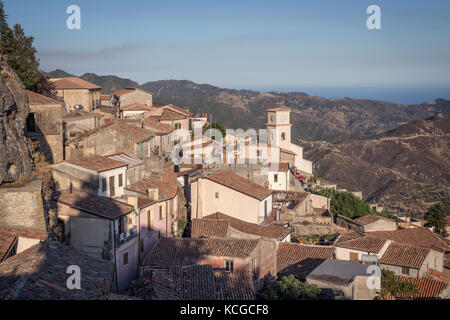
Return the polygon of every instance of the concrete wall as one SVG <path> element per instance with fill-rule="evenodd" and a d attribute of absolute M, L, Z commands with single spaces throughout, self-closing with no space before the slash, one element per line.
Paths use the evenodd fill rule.
<path fill-rule="evenodd" d="M 126 186 L 127 181 L 126 176 L 126 167 L 123 167 L 101 172 L 98 175 L 98 183 L 99 187 L 98 191 L 98 195 L 101 196 L 111 197 L 110 190 L 110 177 L 114 177 L 114 185 L 115 193 L 114 197 L 121 197 L 124 193 L 124 189 Z M 106 190 L 104 193 L 102 190 L 102 179 L 106 179 Z M 122 176 L 122 186 L 119 186 L 119 177 L 120 173 Z"/>
<path fill-rule="evenodd" d="M 289 177 L 290 173 L 281 171 L 279 172 L 269 172 L 268 176 L 269 188 L 273 190 L 289 191 Z M 275 175 L 277 175 L 277 182 L 275 182 Z"/>
<path fill-rule="evenodd" d="M 89 89 L 68 89 L 64 90 L 56 90 L 56 95 L 64 99 L 68 113 L 69 112 L 74 110 L 74 106 L 80 104 L 84 106 L 88 110 L 92 109 L 100 105 L 101 93 L 101 89 L 87 90 Z"/>
<path fill-rule="evenodd" d="M 212 213 L 219 212 L 244 221 L 257 224 L 260 223 L 259 219 L 261 210 L 264 210 L 264 206 L 263 202 L 231 189 L 206 179 L 199 178 L 197 181 L 191 183 L 192 218 L 201 218 Z M 272 201 L 270 196 L 268 207 L 272 211 Z M 219 195 L 219 199 L 215 198 L 216 191 Z"/>
<path fill-rule="evenodd" d="M 146 106 L 152 106 L 153 104 L 153 98 L 152 94 L 144 92 L 145 91 L 136 90 L 134 91 L 120 96 L 120 106 L 124 106 L 136 103 L 148 105 Z"/>
<path fill-rule="evenodd" d="M 42 194 L 42 180 L 37 178 L 36 178 L 25 186 L 17 188 L 0 188 L 0 226 L 7 228 L 23 228 L 37 230 L 45 232 L 47 230 L 46 223 L 46 219 L 44 214 Z"/>

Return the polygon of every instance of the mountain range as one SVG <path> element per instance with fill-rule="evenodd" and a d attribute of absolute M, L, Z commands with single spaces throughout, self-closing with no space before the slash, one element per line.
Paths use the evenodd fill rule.
<path fill-rule="evenodd" d="M 305 158 L 314 161 L 315 174 L 350 189 L 362 190 L 365 198 L 370 201 L 379 203 L 392 212 L 404 213 L 408 212 L 423 213 L 430 204 L 441 201 L 448 212 L 450 206 L 449 177 L 449 130 L 450 100 L 441 99 L 416 105 L 405 105 L 381 101 L 349 98 L 329 99 L 300 92 L 262 92 L 247 90 L 226 89 L 206 84 L 198 84 L 188 80 L 164 80 L 148 82 L 141 85 L 131 80 L 113 76 L 101 76 L 91 73 L 86 73 L 79 77 L 103 87 L 103 93 L 109 93 L 127 87 L 139 87 L 154 94 L 154 103 L 171 103 L 187 109 L 194 113 L 208 113 L 216 121 L 229 128 L 265 128 L 267 117 L 266 109 L 277 107 L 287 107 L 291 108 L 292 138 L 305 147 Z M 73 76 L 61 70 L 46 73 L 51 77 Z"/>

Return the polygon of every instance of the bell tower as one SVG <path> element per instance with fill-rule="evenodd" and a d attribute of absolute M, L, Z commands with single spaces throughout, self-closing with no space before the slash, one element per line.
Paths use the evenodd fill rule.
<path fill-rule="evenodd" d="M 290 149 L 291 143 L 291 128 L 292 124 L 290 122 L 290 109 L 286 108 L 276 108 L 267 110 L 268 114 L 267 130 L 268 138 L 268 144 L 272 146 L 277 146 L 284 149 Z"/>

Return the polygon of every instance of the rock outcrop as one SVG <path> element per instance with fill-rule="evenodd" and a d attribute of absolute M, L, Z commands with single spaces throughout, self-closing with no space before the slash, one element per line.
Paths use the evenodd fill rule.
<path fill-rule="evenodd" d="M 33 170 L 33 163 L 31 154 L 31 150 L 24 133 L 27 119 L 29 113 L 29 109 L 26 91 L 20 79 L 8 65 L 5 57 L 0 54 L 0 94 L 1 98 L 0 103 L 0 185 L 4 183 L 13 182 L 23 176 L 30 176 Z"/>

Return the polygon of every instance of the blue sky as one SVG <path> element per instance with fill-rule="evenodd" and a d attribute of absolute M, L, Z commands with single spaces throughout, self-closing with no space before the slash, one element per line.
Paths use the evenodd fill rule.
<path fill-rule="evenodd" d="M 20 23 L 27 33 L 34 36 L 43 70 L 49 71 L 59 68 L 78 75 L 89 72 L 100 74 L 112 74 L 132 79 L 140 83 L 163 79 L 184 79 L 226 87 L 268 90 L 297 90 L 325 96 L 354 96 L 387 99 L 390 91 L 393 99 L 407 103 L 409 93 L 421 102 L 433 97 L 450 98 L 450 0 L 399 0 L 379 1 L 350 0 L 278 1 L 208 1 L 88 0 L 5 0 L 9 24 Z M 380 5 L 382 30 L 368 30 L 366 26 L 366 8 L 372 4 Z M 66 9 L 71 3 L 81 7 L 81 30 L 67 30 L 66 25 Z M 398 98 L 391 88 L 399 88 Z M 423 95 L 416 88 L 422 88 Z"/>

